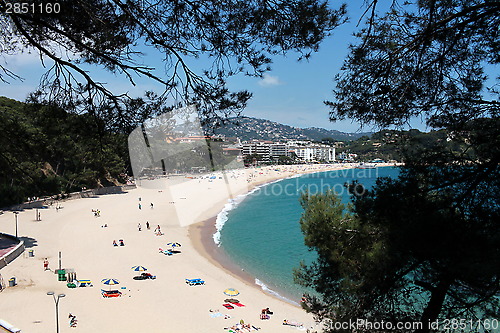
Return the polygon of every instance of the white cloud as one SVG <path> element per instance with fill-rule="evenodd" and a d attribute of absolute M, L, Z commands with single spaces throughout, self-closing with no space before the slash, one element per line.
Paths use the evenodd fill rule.
<path fill-rule="evenodd" d="M 283 84 L 277 76 L 273 76 L 266 73 L 262 75 L 264 76 L 263 77 L 258 83 L 259 85 L 265 87 L 274 86 Z"/>

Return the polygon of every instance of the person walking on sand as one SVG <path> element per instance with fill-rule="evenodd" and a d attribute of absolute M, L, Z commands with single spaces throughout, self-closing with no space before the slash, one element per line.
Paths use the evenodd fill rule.
<path fill-rule="evenodd" d="M 146 223 L 146 227 L 149 231 L 150 230 L 150 226 L 148 220 Z"/>
<path fill-rule="evenodd" d="M 139 210 L 141 210 L 142 207 L 140 203 L 138 205 Z"/>
<path fill-rule="evenodd" d="M 49 262 L 47 258 L 45 258 L 43 262 L 44 268 L 44 270 L 50 270 L 49 266 Z"/>
<path fill-rule="evenodd" d="M 156 236 L 157 234 L 158 236 L 162 234 L 161 232 L 160 225 L 158 225 L 155 229 Z"/>
<path fill-rule="evenodd" d="M 152 202 L 150 205 L 151 209 L 155 208 L 154 207 L 154 204 Z"/>

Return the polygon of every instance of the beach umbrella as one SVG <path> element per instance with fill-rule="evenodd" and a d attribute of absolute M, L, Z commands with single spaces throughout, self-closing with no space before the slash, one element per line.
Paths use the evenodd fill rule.
<path fill-rule="evenodd" d="M 102 283 L 110 286 L 113 285 L 119 284 L 119 280 L 115 279 L 105 279 L 101 280 Z M 110 289 L 111 291 L 111 286 Z"/>
<path fill-rule="evenodd" d="M 177 247 L 181 247 L 181 244 L 176 242 L 170 242 L 172 243 L 167 243 L 167 246 L 169 246 L 173 248 Z"/>
<path fill-rule="evenodd" d="M 239 291 L 233 288 L 229 288 L 225 290 L 224 293 L 225 294 L 229 296 L 236 296 L 240 294 Z"/>
<path fill-rule="evenodd" d="M 133 265 L 132 270 L 137 271 L 145 271 L 148 269 L 143 266 L 134 266 Z"/>

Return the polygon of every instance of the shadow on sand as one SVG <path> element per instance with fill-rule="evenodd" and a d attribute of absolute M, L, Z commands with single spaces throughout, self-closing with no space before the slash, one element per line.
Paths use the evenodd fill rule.
<path fill-rule="evenodd" d="M 29 237 L 20 237 L 18 238 L 24 242 L 25 249 L 26 248 L 32 248 L 38 246 L 37 244 L 37 240 L 33 238 Z"/>

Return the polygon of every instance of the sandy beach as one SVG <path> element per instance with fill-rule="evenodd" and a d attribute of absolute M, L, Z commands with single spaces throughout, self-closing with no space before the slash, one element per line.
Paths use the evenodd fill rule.
<path fill-rule="evenodd" d="M 211 174 L 201 178 L 172 177 L 168 180 L 161 179 L 140 181 L 137 188 L 121 194 L 112 194 L 60 202 L 60 210 L 53 205 L 41 210 L 41 221 L 35 221 L 35 211 L 29 209 L 19 213 L 18 234 L 27 247 L 24 253 L 0 271 L 5 284 L 12 277 L 16 278 L 17 286 L 5 288 L 0 294 L 0 318 L 25 332 L 55 332 L 55 300 L 46 292 L 65 293 L 58 304 L 60 332 L 134 332 L 146 330 L 150 332 L 229 332 L 227 328 L 241 322 L 260 328 L 259 332 L 290 332 L 315 327 L 312 318 L 298 307 L 266 294 L 254 283 L 252 277 L 246 276 L 236 264 L 224 260 L 211 239 L 215 217 L 230 199 L 247 192 L 257 185 L 299 174 L 350 167 L 346 165 L 301 165 L 259 168 Z M 77 279 L 90 279 L 93 287 L 68 288 L 65 281 L 59 281 L 55 271 L 59 268 L 58 254 L 61 253 L 61 268 L 75 270 Z M 0 217 L 0 232 L 14 234 L 15 223 L 13 212 L 5 211 Z M 223 306 L 227 297 L 223 292 L 228 288 L 236 288 L 240 294 L 236 297 L 244 306 L 227 309 Z M 131 269 L 136 265 L 144 266 L 157 279 L 133 280 L 139 273 Z M 172 255 L 160 253 L 159 248 L 167 249 L 170 242 L 181 243 L 180 253 Z M 123 293 L 121 297 L 105 298 L 100 294 L 102 290 L 116 289 Z M 269 307 L 274 313 L 269 320 L 260 320 L 261 309 Z M 198 278 L 205 280 L 205 285 L 189 286 L 184 280 Z M 68 319 L 69 312 L 77 317 L 77 326 L 71 329 Z M 102 284 L 101 279 L 119 279 L 119 284 L 110 286 Z M 282 324 L 284 319 L 304 324 L 299 328 Z M 43 259 L 48 258 L 50 270 L 44 270 Z M 113 246 L 113 241 L 124 240 L 124 246 Z M 159 225 L 163 235 L 156 235 L 154 230 Z M 99 209 L 99 218 L 91 211 Z M 28 255 L 28 250 L 33 250 L 34 257 Z M 150 229 L 145 228 L 148 221 Z"/>

